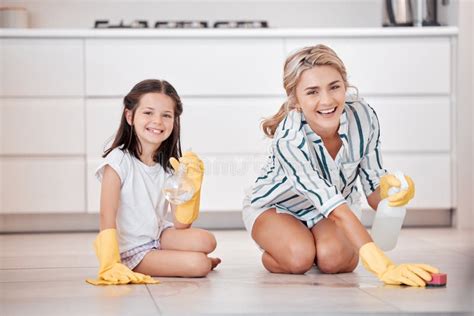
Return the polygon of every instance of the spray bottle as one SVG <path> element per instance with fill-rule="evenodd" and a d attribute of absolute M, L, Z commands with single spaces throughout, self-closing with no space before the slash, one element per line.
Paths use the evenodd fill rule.
<path fill-rule="evenodd" d="M 173 204 L 178 205 L 182 204 L 188 201 L 194 196 L 195 190 L 193 184 L 186 175 L 186 167 L 184 163 L 180 163 L 178 171 L 174 175 L 167 179 L 164 185 L 163 190 L 165 197 L 169 202 Z"/>
<path fill-rule="evenodd" d="M 372 238 L 374 241 L 382 250 L 387 251 L 394 249 L 397 243 L 398 238 L 406 213 L 406 206 L 393 207 L 389 205 L 388 198 L 384 198 L 378 205 L 374 221 L 372 226 L 371 233 Z M 403 173 L 397 171 L 393 173 L 400 182 L 401 184 L 400 188 L 393 187 L 389 189 L 388 194 L 389 196 L 397 193 L 401 190 L 408 190 L 408 184 Z"/>

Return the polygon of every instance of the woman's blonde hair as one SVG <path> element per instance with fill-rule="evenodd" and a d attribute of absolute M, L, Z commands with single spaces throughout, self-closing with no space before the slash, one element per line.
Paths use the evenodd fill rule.
<path fill-rule="evenodd" d="M 263 120 L 261 125 L 264 132 L 268 137 L 272 138 L 280 122 L 285 118 L 289 111 L 295 109 L 296 103 L 295 88 L 303 72 L 316 66 L 320 66 L 327 65 L 333 67 L 341 74 L 346 90 L 349 86 L 347 79 L 346 69 L 342 61 L 332 49 L 327 46 L 322 44 L 317 45 L 300 49 L 288 57 L 285 62 L 283 83 L 287 95 L 287 99 L 282 105 L 276 114 Z"/>

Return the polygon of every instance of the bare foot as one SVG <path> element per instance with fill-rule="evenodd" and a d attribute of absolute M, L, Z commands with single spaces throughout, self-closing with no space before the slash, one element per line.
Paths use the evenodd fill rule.
<path fill-rule="evenodd" d="M 212 270 L 217 267 L 217 264 L 218 266 L 221 262 L 221 260 L 222 259 L 218 258 L 209 257 L 209 258 L 211 261 L 211 266 L 212 264 L 211 270 Z"/>

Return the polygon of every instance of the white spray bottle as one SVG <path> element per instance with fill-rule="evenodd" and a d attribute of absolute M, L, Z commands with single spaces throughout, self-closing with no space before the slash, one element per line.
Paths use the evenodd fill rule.
<path fill-rule="evenodd" d="M 388 198 L 381 200 L 378 206 L 371 231 L 372 238 L 377 246 L 379 246 L 382 250 L 387 251 L 394 249 L 397 243 L 398 238 L 406 213 L 406 206 L 393 207 L 389 205 Z M 389 189 L 389 196 L 399 192 L 401 190 L 406 190 L 408 187 L 404 174 L 399 171 L 393 173 L 401 183 L 400 188 L 393 187 Z"/>

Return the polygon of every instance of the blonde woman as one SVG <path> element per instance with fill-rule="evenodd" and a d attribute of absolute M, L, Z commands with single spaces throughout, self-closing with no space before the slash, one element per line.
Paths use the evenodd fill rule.
<path fill-rule="evenodd" d="M 406 204 L 414 195 L 414 182 L 407 176 L 408 189 L 388 197 L 388 188 L 392 186 L 400 187 L 400 182 L 383 168 L 380 150 L 380 136 L 379 123 L 374 109 L 362 100 L 347 94 L 349 85 L 344 64 L 332 49 L 323 44 L 298 50 L 287 58 L 284 68 L 284 83 L 287 99 L 275 115 L 263 121 L 262 127 L 266 135 L 272 139 L 271 153 L 265 166 L 244 199 L 243 217 L 246 228 L 263 251 L 262 262 L 267 270 L 274 273 L 306 273 L 315 263 L 322 273 L 335 273 L 352 272 L 356 267 L 360 257 L 365 267 L 386 284 L 403 284 L 413 286 L 424 286 L 438 270 L 426 264 L 394 264 L 374 243 L 359 219 L 360 197 L 355 181 L 359 177 L 370 206 L 375 210 L 381 200 L 387 196 L 392 206 Z"/>

